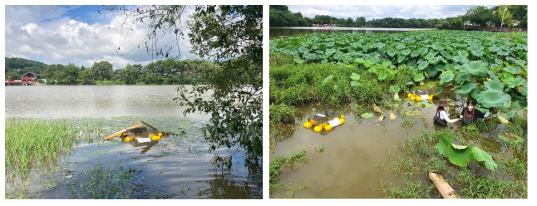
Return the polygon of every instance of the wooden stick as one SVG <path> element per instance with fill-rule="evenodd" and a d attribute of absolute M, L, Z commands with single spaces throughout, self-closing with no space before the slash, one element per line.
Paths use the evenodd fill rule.
<path fill-rule="evenodd" d="M 429 173 L 429 179 L 433 182 L 444 199 L 460 199 L 460 198 L 453 189 L 443 178 L 440 174 L 437 174 L 437 172 L 433 170 L 432 169 Z"/>
<path fill-rule="evenodd" d="M 140 121 L 140 122 L 153 129 L 159 131 L 157 132 L 162 132 L 160 130 L 154 127 L 143 121 Z"/>
<path fill-rule="evenodd" d="M 137 128 L 144 126 L 144 124 L 138 124 L 133 126 L 126 128 L 128 129 L 123 129 L 108 136 L 104 138 L 104 140 L 108 140 L 116 136 L 118 136 L 125 132 L 127 132 L 129 130 Z"/>

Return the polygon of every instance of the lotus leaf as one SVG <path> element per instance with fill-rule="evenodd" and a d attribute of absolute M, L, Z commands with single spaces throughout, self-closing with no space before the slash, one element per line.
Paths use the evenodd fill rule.
<path fill-rule="evenodd" d="M 485 107 L 503 107 L 505 104 L 510 102 L 511 98 L 510 96 L 502 91 L 494 90 L 489 90 L 491 89 L 478 93 L 480 94 L 477 97 L 477 101 L 483 105 Z"/>
<path fill-rule="evenodd" d="M 416 82 L 420 82 L 424 80 L 424 76 L 423 73 L 418 73 L 414 75 L 414 81 Z"/>
<path fill-rule="evenodd" d="M 361 117 L 367 119 L 373 117 L 374 115 L 370 113 L 365 113 L 361 115 Z"/>
<path fill-rule="evenodd" d="M 513 74 L 517 74 L 519 71 L 513 67 L 509 66 L 505 66 L 507 67 L 503 67 L 502 70 L 509 73 Z"/>
<path fill-rule="evenodd" d="M 486 163 L 485 164 L 485 167 L 490 170 L 493 171 L 497 168 L 497 165 L 493 160 L 491 155 L 477 147 L 473 147 L 472 150 L 473 156 L 475 160 Z"/>
<path fill-rule="evenodd" d="M 448 135 L 444 133 L 442 133 L 440 138 L 438 142 L 435 146 L 435 147 L 441 155 L 446 156 L 448 157 L 450 162 L 455 165 L 462 167 L 466 167 L 472 160 L 473 158 L 472 151 L 468 148 L 458 150 L 453 148 L 450 144 L 454 143 L 453 139 Z"/>
<path fill-rule="evenodd" d="M 386 77 L 386 72 L 383 71 L 379 73 L 378 76 L 378 80 L 382 81 L 382 80 L 386 79 L 387 75 Z"/>
<path fill-rule="evenodd" d="M 471 74 L 465 73 L 461 73 L 459 74 L 455 77 L 455 81 L 458 85 L 459 84 L 471 78 L 472 76 Z"/>
<path fill-rule="evenodd" d="M 355 73 L 352 73 L 351 75 L 351 79 L 355 81 L 359 81 L 361 77 L 361 76 Z"/>
<path fill-rule="evenodd" d="M 487 69 L 488 71 L 487 64 L 481 61 L 473 61 L 468 63 L 463 64 L 462 68 L 464 72 L 472 74 L 476 76 L 481 76 L 487 73 Z"/>
<path fill-rule="evenodd" d="M 491 80 L 493 81 L 484 82 L 485 89 L 486 87 L 488 91 L 489 90 L 503 91 L 504 86 L 500 81 L 496 80 Z"/>
<path fill-rule="evenodd" d="M 420 63 L 418 67 L 419 70 L 423 70 L 430 64 L 426 61 L 424 61 Z"/>
<path fill-rule="evenodd" d="M 473 90 L 476 86 L 476 84 L 472 82 L 469 81 L 465 83 L 464 84 L 461 89 L 457 90 L 456 93 L 459 94 L 467 94 Z"/>
<path fill-rule="evenodd" d="M 398 53 L 397 52 L 396 50 L 388 50 L 387 53 L 390 57 L 395 57 L 393 56 Z"/>
<path fill-rule="evenodd" d="M 455 75 L 454 74 L 452 71 L 446 71 L 448 72 L 443 72 L 441 73 L 439 79 L 440 77 L 440 84 L 441 86 L 444 82 L 445 83 L 449 82 L 453 80 Z"/>
<path fill-rule="evenodd" d="M 361 85 L 360 83 L 355 81 L 351 81 L 351 86 L 355 86 L 353 87 Z"/>
<path fill-rule="evenodd" d="M 400 90 L 400 86 L 398 85 L 392 85 L 394 86 L 390 86 L 390 92 L 394 93 L 398 93 Z"/>

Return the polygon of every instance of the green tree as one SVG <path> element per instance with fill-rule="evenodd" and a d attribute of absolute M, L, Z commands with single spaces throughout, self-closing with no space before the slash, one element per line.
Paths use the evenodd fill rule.
<path fill-rule="evenodd" d="M 94 78 L 94 74 L 93 70 L 89 69 L 84 69 L 79 73 L 79 77 L 82 82 L 81 83 L 81 84 L 86 85 L 90 85 L 95 83 Z"/>
<path fill-rule="evenodd" d="M 61 80 L 62 84 L 71 85 L 73 85 L 77 83 L 78 76 L 80 69 L 76 66 L 73 64 L 71 63 L 67 65 L 69 66 L 64 67 L 63 71 L 64 73 L 64 75 Z"/>
<path fill-rule="evenodd" d="M 21 78 L 20 77 L 20 76 L 17 72 L 13 71 L 9 71 L 5 73 L 5 80 L 7 80 L 10 75 L 13 80 Z"/>
<path fill-rule="evenodd" d="M 183 87 L 178 87 L 179 97 L 175 99 L 182 105 L 189 106 L 183 114 L 192 113 L 198 111 L 211 114 L 211 119 L 202 129 L 208 142 L 212 143 L 210 151 L 222 146 L 230 148 L 236 145 L 242 147 L 247 153 L 246 163 L 257 165 L 262 155 L 262 76 L 263 51 L 262 47 L 263 35 L 263 6 L 237 5 L 235 6 L 196 6 L 194 14 L 190 16 L 187 22 L 189 33 L 185 34 L 182 29 L 176 27 L 176 23 L 184 20 L 182 16 L 185 6 L 139 6 L 134 8 L 119 6 L 111 6 L 104 8 L 108 11 L 117 12 L 127 15 L 132 14 L 133 23 L 147 24 L 151 30 L 148 35 L 151 39 L 143 44 L 148 51 L 152 44 L 147 42 L 158 40 L 156 37 L 159 30 L 171 30 L 179 40 L 184 34 L 189 36 L 192 47 L 190 52 L 203 58 L 208 57 L 220 65 L 211 71 L 206 71 L 206 84 L 194 86 L 190 91 Z M 152 51 L 158 51 L 156 55 L 167 57 L 168 53 L 161 52 L 160 48 L 151 48 Z M 212 92 L 211 98 L 200 98 L 208 92 Z M 148 17 L 146 13 L 154 14 Z M 151 21 L 146 21 L 149 17 Z"/>
<path fill-rule="evenodd" d="M 365 17 L 361 16 L 363 17 L 357 17 L 356 21 L 356 25 L 360 27 L 361 26 L 365 26 L 366 22 L 366 21 Z"/>
<path fill-rule="evenodd" d="M 473 23 L 474 23 L 478 24 L 482 26 L 486 26 L 490 23 L 492 23 L 494 17 L 492 10 L 487 8 L 486 6 L 479 6 L 468 9 L 467 14 L 466 14 L 469 20 Z"/>
<path fill-rule="evenodd" d="M 102 61 L 94 63 L 91 69 L 94 73 L 94 76 L 95 80 L 103 81 L 104 80 L 110 80 L 112 77 L 114 73 L 113 69 L 113 65 L 107 61 Z"/>

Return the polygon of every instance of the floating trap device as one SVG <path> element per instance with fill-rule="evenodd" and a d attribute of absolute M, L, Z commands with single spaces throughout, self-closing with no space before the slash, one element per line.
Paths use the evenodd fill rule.
<path fill-rule="evenodd" d="M 315 132 L 320 133 L 324 131 L 328 132 L 341 125 L 345 123 L 344 118 L 344 116 L 339 113 L 327 110 L 322 113 L 317 114 L 312 117 L 313 118 L 308 118 L 306 122 L 304 123 L 304 127 L 307 129 L 313 129 Z"/>
<path fill-rule="evenodd" d="M 159 140 L 163 137 L 163 132 L 152 126 L 140 120 L 141 123 L 121 130 L 105 137 L 104 140 L 108 140 L 116 136 L 122 139 L 122 141 L 128 142 L 135 141 L 135 143 L 148 143 Z"/>

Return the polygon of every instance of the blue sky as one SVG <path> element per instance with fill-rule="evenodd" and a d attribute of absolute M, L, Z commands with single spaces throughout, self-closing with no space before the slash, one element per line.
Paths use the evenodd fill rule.
<path fill-rule="evenodd" d="M 334 16 L 338 18 L 346 18 L 350 17 L 355 20 L 357 17 L 364 16 L 368 21 L 374 18 L 376 19 L 388 17 L 401 18 L 423 18 L 423 19 L 452 17 L 465 14 L 468 9 L 477 6 L 475 5 L 287 5 L 292 12 L 301 12 L 303 16 L 306 16 L 312 18 L 316 15 L 327 15 Z"/>
<path fill-rule="evenodd" d="M 114 64 L 114 69 L 123 68 L 127 63 L 144 65 L 152 61 L 151 56 L 145 49 L 135 49 L 130 53 L 124 54 L 135 47 L 146 37 L 148 29 L 146 25 L 139 24 L 134 27 L 135 32 L 130 32 L 127 39 L 125 30 L 110 30 L 109 27 L 117 26 L 123 17 L 119 15 L 102 15 L 97 12 L 99 6 L 55 6 L 51 5 L 41 6 L 26 5 L 22 6 L 12 6 L 7 4 L 5 18 L 6 57 L 20 57 L 39 61 L 49 64 L 64 64 L 73 63 L 78 66 L 90 67 L 95 62 L 106 60 Z M 182 59 L 196 59 L 200 57 L 189 53 L 191 47 L 187 36 L 180 45 Z M 168 35 L 162 39 L 162 45 L 174 39 L 174 35 Z M 116 49 L 121 45 L 121 53 L 116 53 Z M 173 50 L 172 54 L 178 55 L 177 50 Z M 184 23 L 180 25 L 186 29 Z"/>

